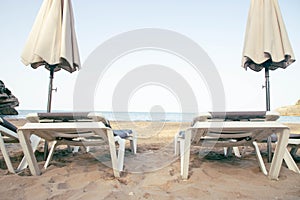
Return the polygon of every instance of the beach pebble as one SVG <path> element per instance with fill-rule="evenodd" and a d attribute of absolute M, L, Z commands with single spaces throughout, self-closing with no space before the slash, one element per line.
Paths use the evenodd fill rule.
<path fill-rule="evenodd" d="M 57 189 L 60 189 L 58 190 L 63 189 L 67 189 L 68 187 L 69 186 L 65 183 L 60 183 L 57 185 Z"/>
<path fill-rule="evenodd" d="M 150 197 L 150 193 L 147 192 L 142 196 L 146 199 L 148 199 Z"/>
<path fill-rule="evenodd" d="M 135 194 L 133 192 L 128 192 L 130 193 L 127 195 L 132 196 Z"/>

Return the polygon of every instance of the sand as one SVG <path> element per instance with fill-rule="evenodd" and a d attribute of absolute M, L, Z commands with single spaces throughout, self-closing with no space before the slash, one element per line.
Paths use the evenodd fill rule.
<path fill-rule="evenodd" d="M 209 153 L 202 149 L 192 148 L 191 155 L 189 178 L 186 182 L 180 178 L 180 163 L 179 158 L 173 155 L 173 137 L 176 132 L 189 126 L 189 123 L 180 123 L 170 122 L 166 123 L 136 122 L 132 123 L 126 122 L 112 122 L 113 128 L 134 128 L 139 134 L 137 155 L 133 155 L 129 150 L 129 143 L 125 155 L 125 169 L 120 178 L 113 178 L 112 169 L 108 167 L 109 159 L 107 147 L 91 149 L 92 153 L 81 151 L 77 153 L 68 153 L 66 146 L 60 146 L 56 152 L 47 170 L 42 170 L 42 176 L 31 176 L 28 169 L 16 174 L 8 173 L 1 153 L 0 156 L 0 199 L 130 199 L 300 199 L 300 175 L 288 170 L 284 163 L 280 173 L 279 181 L 270 180 L 260 172 L 253 148 L 246 148 L 242 158 L 230 157 L 224 157 L 220 148 Z M 23 155 L 19 144 L 9 144 L 8 148 L 15 167 Z M 43 167 L 41 143 L 36 153 L 39 165 Z M 14 119 L 10 121 L 19 127 L 26 121 Z M 260 144 L 263 157 L 266 160 L 266 144 Z M 293 126 L 292 131 L 300 134 L 300 126 Z M 271 164 L 266 163 L 268 170 Z M 300 162 L 296 161 L 299 168 Z"/>

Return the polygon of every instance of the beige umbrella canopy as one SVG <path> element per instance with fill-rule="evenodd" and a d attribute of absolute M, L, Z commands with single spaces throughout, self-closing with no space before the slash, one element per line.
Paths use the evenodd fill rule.
<path fill-rule="evenodd" d="M 74 21 L 71 0 L 44 0 L 35 21 L 21 56 L 22 62 L 26 65 L 31 65 L 31 67 L 36 68 L 43 65 L 50 70 L 50 77 L 47 112 L 51 112 L 52 83 L 54 72 L 59 70 L 64 69 L 71 73 L 80 68 L 80 61 L 78 48 L 74 26 Z"/>
<path fill-rule="evenodd" d="M 277 0 L 251 0 L 245 37 L 242 64 L 245 69 L 249 68 L 258 72 L 264 68 L 265 70 L 266 103 L 266 110 L 270 111 L 270 93 L 269 70 L 274 70 L 278 68 L 285 68 L 295 61 L 294 55 L 282 17 Z M 271 162 L 271 137 L 268 137 L 267 141 L 268 147 L 268 162 Z"/>
<path fill-rule="evenodd" d="M 266 88 L 266 104 L 267 110 L 270 110 L 269 77 L 269 70 L 274 70 L 278 68 L 285 68 L 295 61 L 294 55 L 282 17 L 277 0 L 251 0 L 251 4 L 249 12 L 247 25 L 245 37 L 242 64 L 245 69 L 249 68 L 255 71 L 259 71 L 265 68 Z"/>
<path fill-rule="evenodd" d="M 78 48 L 74 26 L 73 12 L 72 7 L 71 0 L 44 0 L 35 21 L 21 56 L 22 62 L 26 65 L 31 65 L 31 67 L 36 68 L 43 65 L 50 71 L 50 77 L 48 97 L 47 112 L 51 112 L 52 90 L 54 72 L 63 69 L 71 73 L 80 68 L 80 61 Z M 48 152 L 48 145 L 45 141 L 44 150 L 44 159 L 46 159 Z"/>

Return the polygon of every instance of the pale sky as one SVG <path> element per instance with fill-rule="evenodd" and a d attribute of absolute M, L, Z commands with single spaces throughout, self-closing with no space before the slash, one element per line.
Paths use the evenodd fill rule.
<path fill-rule="evenodd" d="M 245 71 L 241 66 L 242 52 L 250 0 L 230 0 L 222 1 L 212 0 L 183 1 L 167 0 L 163 1 L 155 0 L 151 1 L 133 0 L 129 1 L 79 0 L 72 0 L 75 19 L 75 26 L 78 42 L 80 57 L 83 64 L 93 50 L 107 40 L 116 35 L 132 30 L 144 28 L 155 28 L 171 30 L 184 35 L 200 45 L 213 61 L 221 77 L 225 90 L 227 110 L 265 110 L 265 90 L 261 88 L 264 83 L 264 71 L 256 72 L 251 70 Z M 46 110 L 48 90 L 49 72 L 42 67 L 35 69 L 24 65 L 20 60 L 20 55 L 43 0 L 30 0 L 22 1 L 0 0 L 0 45 L 0 65 L 1 73 L 0 78 L 19 100 L 21 105 L 16 110 L 27 109 Z M 95 109 L 102 111 L 111 111 L 112 92 L 118 81 L 131 69 L 137 66 L 149 64 L 162 64 L 170 67 L 173 66 L 190 84 L 196 96 L 197 100 L 201 101 L 200 109 L 209 111 L 211 107 L 210 97 L 204 85 L 197 78 L 184 62 L 178 58 L 164 53 L 152 51 L 145 52 L 128 55 L 115 62 L 102 80 L 105 87 L 99 89 L 95 96 Z M 282 106 L 294 104 L 300 97 L 300 65 L 298 60 L 300 53 L 300 0 L 279 0 L 281 11 L 294 52 L 297 61 L 285 70 L 281 69 L 270 72 L 271 91 L 271 110 Z M 129 105 L 129 111 L 149 111 L 154 105 L 159 105 L 169 112 L 180 112 L 180 104 L 175 94 L 158 85 L 143 86 L 132 93 Z M 78 72 L 69 73 L 62 70 L 55 74 L 54 87 L 59 88 L 53 93 L 52 110 L 73 110 L 73 92 Z"/>

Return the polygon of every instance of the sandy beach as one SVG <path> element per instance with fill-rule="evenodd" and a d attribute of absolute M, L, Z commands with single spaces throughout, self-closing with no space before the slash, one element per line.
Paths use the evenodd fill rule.
<path fill-rule="evenodd" d="M 190 177 L 186 182 L 180 178 L 180 163 L 179 158 L 173 155 L 173 138 L 175 133 L 189 126 L 189 123 L 182 123 L 170 122 L 166 123 L 158 122 L 112 122 L 112 128 L 132 128 L 139 133 L 137 155 L 133 155 L 129 150 L 129 143 L 125 155 L 125 169 L 120 178 L 113 178 L 112 169 L 108 167 L 109 159 L 107 147 L 91 149 L 92 154 L 81 150 L 77 153 L 68 153 L 66 146 L 60 146 L 56 151 L 48 169 L 42 171 L 42 176 L 31 176 L 28 169 L 16 174 L 9 174 L 1 153 L 0 158 L 0 199 L 300 199 L 300 175 L 288 170 L 284 163 L 280 173 L 279 181 L 271 181 L 261 173 L 256 158 L 254 150 L 250 147 L 246 149 L 242 158 L 232 157 L 224 157 L 221 149 L 216 149 L 205 156 L 196 148 L 192 148 L 190 164 Z M 21 147 L 17 144 L 9 144 L 8 149 L 15 168 L 22 157 Z M 41 160 L 43 143 L 36 153 L 40 167 L 45 163 Z M 17 126 L 22 126 L 26 120 L 16 119 L 10 121 Z M 266 144 L 260 144 L 263 157 L 266 160 Z M 292 132 L 300 133 L 300 126 L 291 126 Z M 267 170 L 271 164 L 266 163 Z M 296 161 L 299 168 L 300 162 Z"/>

